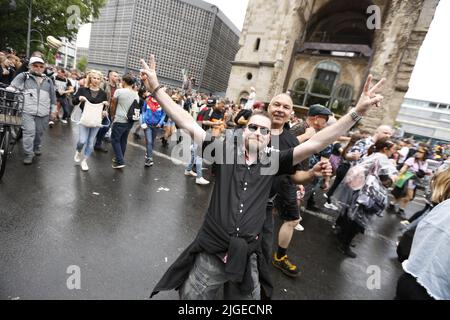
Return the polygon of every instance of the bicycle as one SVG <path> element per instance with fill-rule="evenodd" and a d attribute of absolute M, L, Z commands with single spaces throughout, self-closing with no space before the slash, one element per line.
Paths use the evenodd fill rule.
<path fill-rule="evenodd" d="M 4 88 L 4 85 L 0 85 L 0 180 L 1 180 L 6 170 L 6 165 L 8 158 L 12 153 L 15 145 L 21 136 L 22 116 L 24 105 L 24 92 L 19 90 L 9 88 Z"/>

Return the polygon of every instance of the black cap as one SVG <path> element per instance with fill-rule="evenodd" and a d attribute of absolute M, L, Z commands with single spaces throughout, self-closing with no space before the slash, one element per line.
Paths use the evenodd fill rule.
<path fill-rule="evenodd" d="M 217 100 L 212 98 L 207 100 L 207 105 L 210 106 L 215 106 L 217 102 Z"/>
<path fill-rule="evenodd" d="M 333 115 L 333 113 L 327 108 L 326 107 L 319 104 L 315 104 L 315 105 L 310 106 L 308 113 L 309 118 L 310 117 L 317 116 L 327 116 L 329 117 Z"/>

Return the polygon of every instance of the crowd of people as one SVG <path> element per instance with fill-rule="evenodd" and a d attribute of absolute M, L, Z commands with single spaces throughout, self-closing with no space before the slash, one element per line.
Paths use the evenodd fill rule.
<path fill-rule="evenodd" d="M 337 120 L 328 108 L 319 104 L 310 106 L 305 120 L 295 115 L 292 97 L 287 93 L 278 94 L 267 104 L 257 101 L 255 89 L 247 102 L 242 104 L 194 92 L 190 86 L 180 89 L 166 88 L 158 83 L 153 58 L 148 66 L 144 60 L 141 74 L 120 76 L 115 70 L 106 74 L 93 70 L 85 74 L 46 66 L 42 54 L 36 51 L 26 64 L 12 54 L 0 54 L 2 72 L 0 81 L 12 88 L 27 91 L 23 116 L 23 136 L 24 164 L 32 165 L 35 157 L 42 154 L 42 138 L 45 127 L 74 122 L 78 123 L 79 139 L 74 151 L 74 160 L 84 172 L 89 170 L 88 160 L 94 152 L 108 152 L 107 143 L 111 144 L 114 155 L 112 169 L 125 169 L 125 155 L 130 134 L 135 140 L 144 139 L 146 151 L 142 164 L 147 167 L 154 166 L 153 151 L 158 140 L 164 148 L 171 143 L 190 143 L 191 158 L 183 173 L 194 178 L 197 185 L 209 185 L 203 174 L 204 159 L 211 163 L 211 175 L 215 177 L 214 191 L 204 222 L 196 239 L 168 270 L 152 293 L 177 288 L 182 299 L 214 299 L 220 287 L 225 284 L 225 299 L 258 299 L 271 296 L 273 286 L 267 269 L 270 264 L 288 276 L 298 277 L 301 269 L 289 258 L 288 252 L 295 230 L 303 231 L 301 214 L 303 205 L 306 211 L 329 210 L 337 218 L 333 226 L 339 244 L 338 248 L 346 257 L 356 258 L 352 242 L 356 235 L 365 232 L 375 218 L 387 210 L 400 216 L 409 240 L 404 266 L 405 273 L 399 281 L 397 295 L 399 299 L 429 298 L 450 300 L 450 222 L 447 215 L 450 195 L 450 145 L 431 146 L 410 139 L 394 138 L 396 132 L 388 125 L 379 126 L 373 134 L 358 124 L 369 108 L 378 107 L 383 98 L 380 93 L 384 80 L 373 86 L 371 76 L 366 82 L 363 94 L 350 113 Z M 408 219 L 405 211 L 420 189 L 429 190 L 427 207 Z M 233 162 L 224 164 L 217 159 L 218 149 L 228 155 L 230 145 L 234 147 Z M 278 166 L 272 174 L 262 174 L 268 163 L 263 161 L 278 156 Z M 275 243 L 274 215 L 282 221 Z M 429 265 L 419 263 L 434 244 L 438 249 L 426 257 Z M 316 202 L 319 195 L 326 197 L 324 208 L 319 208 Z M 191 141 L 183 141 L 182 129 L 192 137 Z M 215 146 L 215 153 L 204 154 L 211 145 Z"/>

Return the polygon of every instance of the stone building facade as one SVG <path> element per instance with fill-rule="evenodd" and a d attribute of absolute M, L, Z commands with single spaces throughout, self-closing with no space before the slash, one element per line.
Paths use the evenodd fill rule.
<path fill-rule="evenodd" d="M 278 0 L 274 1 L 258 0 L 250 0 L 240 40 L 240 48 L 234 60 L 226 97 L 236 101 L 242 100 L 247 97 L 251 87 L 255 87 L 258 100 L 268 102 L 277 93 L 291 91 L 295 105 L 305 112 L 306 108 L 316 102 L 326 105 L 338 114 L 344 113 L 360 96 L 364 82 L 368 74 L 373 74 L 375 79 L 387 78 L 387 83 L 383 93 L 385 97 L 383 107 L 373 111 L 365 118 L 364 123 L 368 128 L 374 128 L 381 123 L 393 124 L 401 106 L 420 47 L 427 33 L 439 0 Z"/>

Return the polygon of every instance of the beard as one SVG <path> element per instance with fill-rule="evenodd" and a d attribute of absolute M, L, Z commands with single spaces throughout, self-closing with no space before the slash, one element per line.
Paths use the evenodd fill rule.
<path fill-rule="evenodd" d="M 30 74 L 33 75 L 37 77 L 41 77 L 44 75 L 42 73 L 34 72 L 35 71 L 30 71 Z"/>

